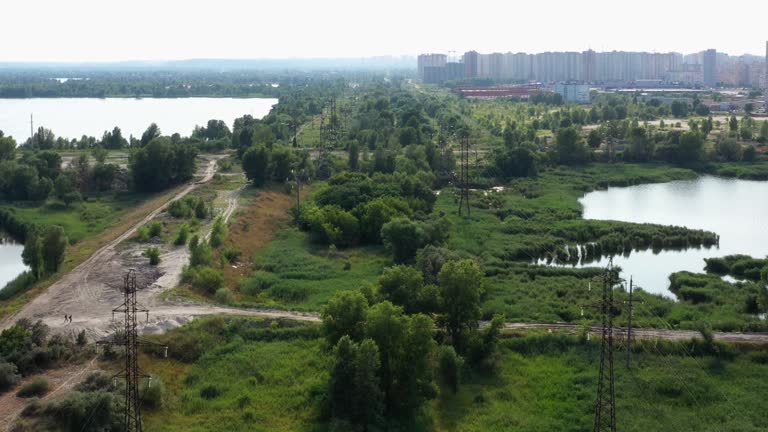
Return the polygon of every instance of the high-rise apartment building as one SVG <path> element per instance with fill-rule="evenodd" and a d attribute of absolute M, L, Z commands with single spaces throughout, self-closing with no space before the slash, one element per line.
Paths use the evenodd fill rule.
<path fill-rule="evenodd" d="M 478 77 L 479 61 L 479 54 L 475 51 L 471 51 L 464 53 L 463 58 L 465 70 L 465 77 L 470 78 Z"/>
<path fill-rule="evenodd" d="M 709 49 L 705 51 L 704 50 L 702 58 L 703 80 L 704 85 L 709 86 L 715 86 L 717 83 L 718 74 L 717 73 L 717 51 L 713 49 Z"/>
<path fill-rule="evenodd" d="M 418 75 L 420 79 L 424 79 L 424 71 L 426 67 L 445 67 L 447 63 L 447 56 L 444 54 L 420 54 L 417 59 L 418 71 Z"/>

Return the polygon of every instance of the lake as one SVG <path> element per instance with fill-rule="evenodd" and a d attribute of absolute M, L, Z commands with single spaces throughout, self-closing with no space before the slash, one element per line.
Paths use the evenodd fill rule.
<path fill-rule="evenodd" d="M 0 230 L 0 290 L 9 282 L 29 268 L 23 264 L 21 255 L 23 250 L 23 245 L 14 241 Z"/>
<path fill-rule="evenodd" d="M 655 253 L 651 251 L 634 252 L 628 257 L 614 257 L 614 264 L 623 268 L 623 278 L 634 277 L 635 283 L 647 291 L 674 297 L 668 290 L 670 274 L 679 271 L 703 272 L 705 258 L 741 254 L 763 259 L 768 253 L 768 182 L 737 180 L 705 176 L 695 180 L 617 188 L 587 193 L 580 201 L 584 209 L 583 215 L 584 219 L 607 220 L 682 226 L 712 231 L 720 235 L 719 247 Z M 591 266 L 603 266 L 608 263 L 606 258 L 589 264 Z"/>
<path fill-rule="evenodd" d="M 223 120 L 232 128 L 233 120 L 249 113 L 255 118 L 263 118 L 279 100 L 272 98 L 194 98 L 162 99 L 146 98 L 141 99 L 119 98 L 36 98 L 32 99 L 0 99 L 0 129 L 8 136 L 13 136 L 20 144 L 30 136 L 30 114 L 32 114 L 35 128 L 42 126 L 52 130 L 55 135 L 71 139 L 86 135 L 100 138 L 106 130 L 111 130 L 116 126 L 120 127 L 126 140 L 130 135 L 138 138 L 152 122 L 157 123 L 164 135 L 180 134 L 188 137 L 196 125 L 205 125 L 209 119 Z"/>

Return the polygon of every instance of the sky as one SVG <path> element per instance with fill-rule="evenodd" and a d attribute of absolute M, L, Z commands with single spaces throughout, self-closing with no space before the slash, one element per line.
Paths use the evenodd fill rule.
<path fill-rule="evenodd" d="M 436 1 L 432 0 L 211 0 L 1 0 L 0 5 L 0 62 L 105 62 L 127 60 L 170 60 L 200 58 L 256 59 L 261 58 L 330 58 L 390 55 L 413 55 L 424 52 L 461 53 L 472 48 L 481 52 L 537 52 L 593 49 L 597 51 L 615 50 L 689 53 L 711 48 L 734 55 L 749 54 L 764 55 L 768 31 L 768 0 L 752 0 L 718 4 L 714 9 L 706 2 L 671 0 L 548 0 L 521 2 L 513 0 Z"/>

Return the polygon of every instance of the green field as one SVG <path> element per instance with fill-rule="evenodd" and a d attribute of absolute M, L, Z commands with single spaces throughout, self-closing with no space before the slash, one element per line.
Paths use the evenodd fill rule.
<path fill-rule="evenodd" d="M 145 369 L 169 384 L 164 409 L 145 412 L 146 429 L 162 431 L 244 430 L 273 431 L 325 431 L 324 404 L 330 356 L 315 327 L 282 322 L 276 326 L 264 320 L 212 318 L 197 322 L 159 338 L 171 344 L 171 360 L 148 358 Z M 573 337 L 554 335 L 528 335 L 502 340 L 493 371 L 464 371 L 463 382 L 457 394 L 442 390 L 425 409 L 418 430 L 454 432 L 489 431 L 591 431 L 599 353 L 599 345 Z M 622 430 L 639 432 L 652 430 L 759 431 L 768 427 L 763 408 L 762 384 L 768 375 L 767 353 L 723 349 L 717 355 L 705 354 L 706 348 L 702 343 L 649 343 L 637 346 L 632 370 L 625 370 L 621 346 L 616 351 L 616 378 L 617 420 Z"/>

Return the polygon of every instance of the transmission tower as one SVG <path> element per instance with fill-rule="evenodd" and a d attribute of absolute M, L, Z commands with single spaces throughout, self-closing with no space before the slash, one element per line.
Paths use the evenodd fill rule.
<path fill-rule="evenodd" d="M 617 272 L 613 267 L 611 258 L 604 275 L 597 277 L 596 281 L 602 284 L 601 300 L 591 306 L 599 311 L 601 318 L 601 330 L 602 336 L 600 354 L 597 395 L 594 417 L 594 432 L 616 432 L 615 390 L 613 349 L 614 345 L 613 330 L 613 318 L 618 307 L 613 295 L 614 287 L 621 282 Z"/>
<path fill-rule="evenodd" d="M 459 206 L 459 216 L 461 216 L 465 205 L 468 218 L 470 215 L 469 192 L 469 154 L 470 142 L 469 133 L 463 133 L 460 139 L 460 155 L 461 159 L 460 164 L 460 176 L 459 183 L 461 191 Z"/>
<path fill-rule="evenodd" d="M 632 320 L 635 303 L 644 303 L 640 300 L 633 299 L 633 280 L 631 276 L 630 281 L 628 294 L 628 301 L 625 302 L 626 304 L 628 316 L 628 321 L 626 339 L 626 368 L 629 369 L 631 368 L 631 352 L 632 334 Z"/>
<path fill-rule="evenodd" d="M 145 378 L 149 379 L 148 385 L 151 385 L 151 377 L 141 373 L 138 358 L 138 345 L 152 345 L 164 348 L 164 356 L 167 357 L 168 349 L 166 345 L 147 342 L 140 340 L 137 329 L 137 318 L 139 313 L 145 313 L 148 319 L 149 310 L 139 305 L 136 299 L 138 288 L 135 271 L 131 268 L 124 278 L 123 288 L 124 302 L 112 310 L 114 320 L 115 313 L 124 315 L 122 335 L 116 335 L 112 341 L 100 343 L 100 345 L 120 345 L 124 347 L 125 356 L 123 369 L 112 377 L 125 379 L 124 428 L 125 432 L 142 432 L 142 426 L 140 406 L 139 385 L 140 379 Z"/>

